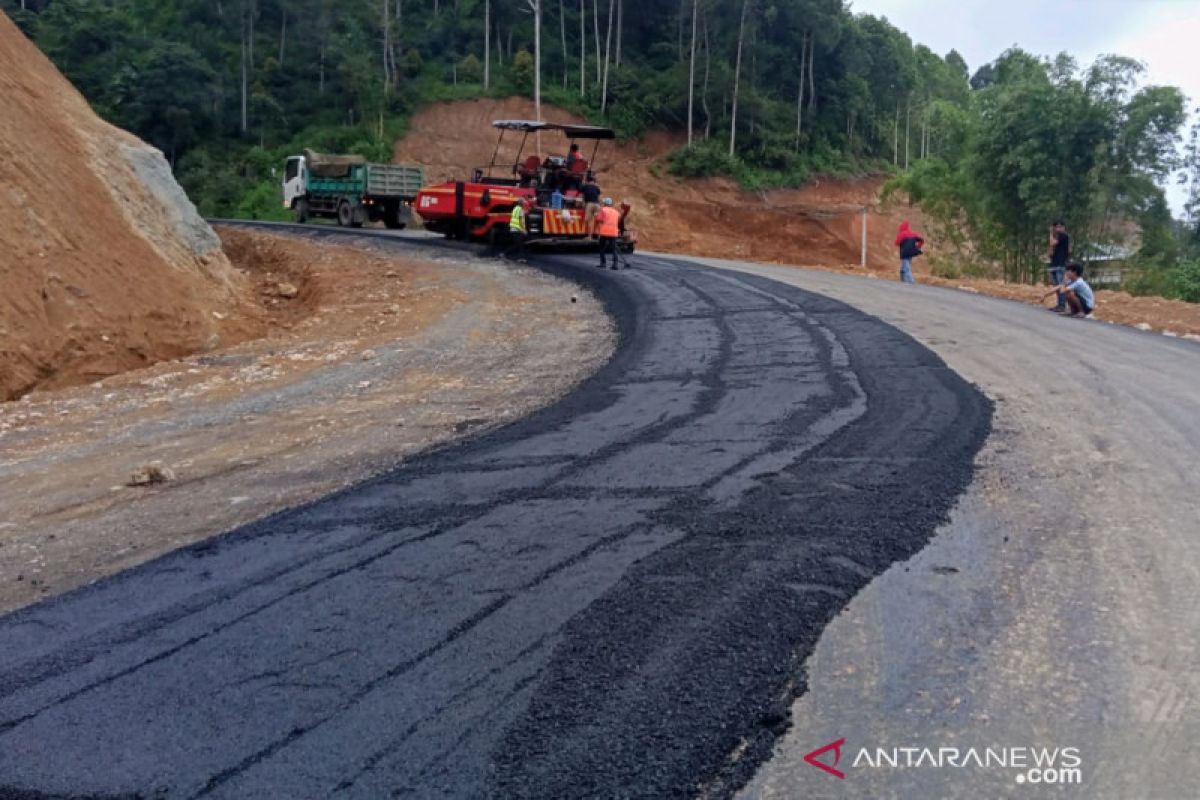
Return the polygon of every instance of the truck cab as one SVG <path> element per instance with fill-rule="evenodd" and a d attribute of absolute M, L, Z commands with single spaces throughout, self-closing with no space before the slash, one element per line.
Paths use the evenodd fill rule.
<path fill-rule="evenodd" d="M 286 163 L 282 188 L 283 196 L 283 208 L 295 210 L 296 200 L 307 196 L 307 178 L 308 174 L 305 157 L 301 155 L 289 157 Z"/>

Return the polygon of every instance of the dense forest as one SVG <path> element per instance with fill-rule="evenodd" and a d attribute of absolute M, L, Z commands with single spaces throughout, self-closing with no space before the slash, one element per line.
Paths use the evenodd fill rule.
<path fill-rule="evenodd" d="M 1079 242 L 1097 248 L 1117 239 L 1124 221 L 1142 228 L 1137 289 L 1200 300 L 1197 131 L 1183 148 L 1187 99 L 1172 87 L 1142 86 L 1142 65 L 1114 55 L 1082 68 L 1066 55 L 1047 61 L 1014 49 L 972 72 L 958 52 L 938 55 L 879 17 L 854 14 L 842 0 L 335 0 L 0 0 L 2 7 L 107 118 L 161 148 L 205 215 L 279 216 L 274 172 L 286 154 L 307 146 L 386 159 L 409 114 L 424 103 L 458 97 L 526 95 L 603 120 L 627 136 L 658 126 L 687 132 L 689 143 L 671 157 L 671 170 L 681 176 L 728 174 L 748 188 L 797 185 L 812 175 L 894 171 L 893 187 L 916 197 L 936 222 L 939 238 L 957 244 L 967 263 L 1000 265 L 1009 279 L 1037 278 L 1049 219 L 1065 215 Z M 1181 168 L 1192 181 L 1186 220 L 1172 220 L 1160 186 Z"/>

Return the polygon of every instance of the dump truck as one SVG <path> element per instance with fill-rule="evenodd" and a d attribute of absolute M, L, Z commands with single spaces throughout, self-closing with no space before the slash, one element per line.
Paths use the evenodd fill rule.
<path fill-rule="evenodd" d="M 369 163 L 362 156 L 324 154 L 305 149 L 302 155 L 291 156 L 287 159 L 282 186 L 284 207 L 292 211 L 296 221 L 302 223 L 313 217 L 333 218 L 343 227 L 360 227 L 367 221 L 382 222 L 390 229 L 403 229 L 411 219 L 411 205 L 424 182 L 424 171 L 420 166 L 412 165 Z"/>

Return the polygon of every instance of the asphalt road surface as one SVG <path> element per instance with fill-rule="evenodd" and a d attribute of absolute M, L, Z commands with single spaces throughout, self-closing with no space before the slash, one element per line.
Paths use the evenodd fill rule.
<path fill-rule="evenodd" d="M 561 402 L 510 427 L 427 454 L 360 486 L 181 551 L 0 620 L 0 797 L 678 797 L 727 795 L 750 779 L 788 724 L 791 703 L 805 688 L 803 665 L 826 625 L 873 576 L 922 549 L 972 480 L 973 462 L 990 429 L 992 403 L 925 347 L 893 327 L 839 302 L 767 279 L 640 257 L 629 272 L 600 273 L 587 256 L 549 261 L 546 267 L 592 285 L 617 319 L 622 339 L 613 361 Z"/>

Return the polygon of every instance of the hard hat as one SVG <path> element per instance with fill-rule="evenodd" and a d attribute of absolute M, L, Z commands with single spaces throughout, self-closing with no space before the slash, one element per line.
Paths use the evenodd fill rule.
<path fill-rule="evenodd" d="M 603 205 L 608 206 L 609 206 L 613 205 L 613 201 L 611 197 L 605 197 L 603 200 Z"/>

